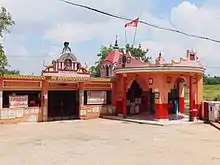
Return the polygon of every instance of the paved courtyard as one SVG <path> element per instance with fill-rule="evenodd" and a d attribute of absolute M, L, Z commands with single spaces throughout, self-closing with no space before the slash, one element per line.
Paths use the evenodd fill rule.
<path fill-rule="evenodd" d="M 77 121 L 70 122 L 33 124 L 7 125 L 0 125 L 0 164 L 3 165 L 88 165 L 215 165 L 220 164 L 220 131 L 208 125 L 201 124 L 195 125 L 175 125 L 162 127 L 108 120 L 101 119 L 99 120 Z"/>

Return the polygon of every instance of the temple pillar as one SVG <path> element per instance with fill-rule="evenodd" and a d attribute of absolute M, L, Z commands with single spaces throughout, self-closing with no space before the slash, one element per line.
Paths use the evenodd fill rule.
<path fill-rule="evenodd" d="M 203 75 L 199 75 L 198 78 L 197 82 L 196 97 L 197 95 L 196 107 L 198 110 L 198 116 L 201 120 L 202 116 L 202 109 L 203 95 Z"/>
<path fill-rule="evenodd" d="M 196 96 L 195 89 L 196 85 L 194 81 L 194 79 L 191 75 L 190 77 L 189 86 L 189 96 L 190 104 L 189 102 L 190 106 L 189 111 L 191 112 L 189 113 L 190 121 L 191 119 L 192 121 L 195 116 L 196 118 L 194 110 L 196 108 L 195 105 L 196 99 L 195 94 Z"/>
<path fill-rule="evenodd" d="M 166 82 L 161 80 L 165 80 L 167 79 L 162 76 L 156 78 L 161 81 L 153 81 L 156 83 L 155 86 L 154 90 L 155 98 L 155 119 L 158 120 L 167 120 L 169 119 L 168 112 L 168 96 L 169 86 Z"/>
<path fill-rule="evenodd" d="M 48 84 L 47 80 L 43 80 L 42 83 L 41 99 L 41 104 L 42 102 L 41 107 L 41 119 L 38 121 L 44 121 L 44 122 L 48 120 Z"/>
<path fill-rule="evenodd" d="M 184 97 L 185 99 L 184 94 L 184 84 L 181 82 L 179 82 L 179 113 L 184 114 L 185 107 L 184 104 Z"/>
<path fill-rule="evenodd" d="M 125 119 L 127 116 L 127 82 L 126 84 L 127 79 L 127 75 L 123 75 L 122 80 L 122 106 L 123 110 L 122 108 L 123 116 Z"/>
<path fill-rule="evenodd" d="M 84 103 L 84 83 L 79 83 L 79 98 L 78 105 L 80 106 L 77 107 L 78 111 L 78 115 L 80 119 L 86 118 L 86 114 L 87 116 L 86 112 L 87 111 L 83 109 Z"/>

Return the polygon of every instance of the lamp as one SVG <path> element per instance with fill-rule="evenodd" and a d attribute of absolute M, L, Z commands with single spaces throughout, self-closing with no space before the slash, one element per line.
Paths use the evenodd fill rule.
<path fill-rule="evenodd" d="M 197 80 L 194 76 L 193 80 L 193 84 L 196 84 Z"/>
<path fill-rule="evenodd" d="M 150 78 L 148 79 L 149 85 L 153 85 L 153 78 Z"/>
<path fill-rule="evenodd" d="M 172 77 L 168 76 L 166 81 L 168 82 L 166 83 L 171 83 L 171 78 Z"/>

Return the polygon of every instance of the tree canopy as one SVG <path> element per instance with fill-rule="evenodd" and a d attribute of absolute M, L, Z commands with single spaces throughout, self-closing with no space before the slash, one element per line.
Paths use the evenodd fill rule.
<path fill-rule="evenodd" d="M 9 29 L 9 28 L 15 24 L 15 23 L 12 19 L 11 14 L 5 9 L 7 8 L 1 7 L 0 10 L 0 38 L 1 40 L 4 36 L 4 32 L 10 32 Z M 9 66 L 8 63 L 8 61 L 4 51 L 2 43 L 0 43 L 0 75 L 7 74 L 19 74 L 19 71 L 13 70 L 9 70 L 5 67 Z"/>
<path fill-rule="evenodd" d="M 99 70 L 100 65 L 102 62 L 107 56 L 111 51 L 117 47 L 111 45 L 109 46 L 102 46 L 99 53 L 97 55 L 98 59 L 99 60 L 95 62 L 95 65 L 90 68 L 90 72 L 93 77 L 100 77 L 100 68 Z M 130 51 L 133 57 L 140 58 L 144 61 L 146 61 L 146 62 L 150 60 L 151 58 L 152 57 L 147 57 L 146 55 L 148 51 L 148 49 L 144 50 L 141 46 L 140 44 L 138 47 L 130 46 L 128 43 L 126 46 L 126 51 Z M 125 49 L 123 48 L 116 48 L 122 51 Z"/>
<path fill-rule="evenodd" d="M 220 77 L 218 76 L 216 76 L 204 75 L 204 84 L 207 85 L 213 85 L 220 84 Z"/>

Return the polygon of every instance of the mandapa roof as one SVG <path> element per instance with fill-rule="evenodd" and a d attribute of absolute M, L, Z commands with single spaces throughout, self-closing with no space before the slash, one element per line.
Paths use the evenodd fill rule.
<path fill-rule="evenodd" d="M 92 77 L 76 77 L 60 76 L 37 76 L 21 75 L 2 75 L 1 77 L 0 75 L 0 79 L 4 79 L 21 80 L 49 80 L 66 81 L 84 81 L 82 82 L 86 81 L 89 82 L 87 81 L 96 82 L 111 82 L 111 79 L 109 78 L 102 78 L 96 77 L 98 78 Z"/>

